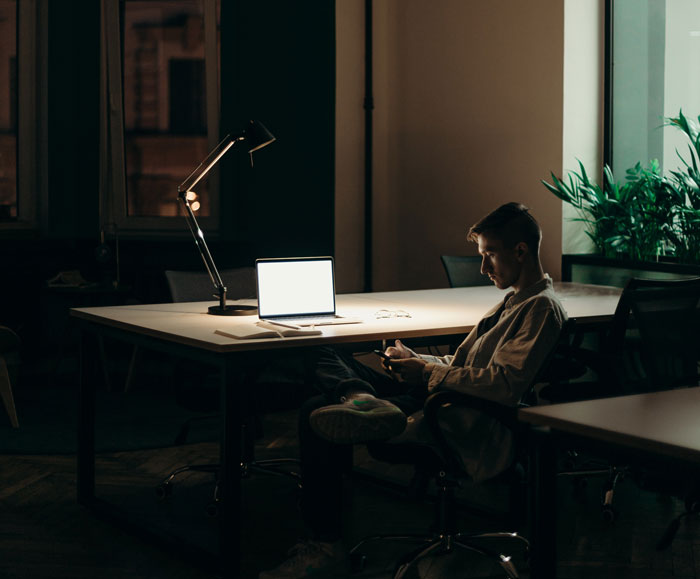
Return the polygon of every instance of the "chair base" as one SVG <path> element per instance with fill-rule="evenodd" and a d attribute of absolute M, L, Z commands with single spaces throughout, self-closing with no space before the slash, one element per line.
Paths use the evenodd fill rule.
<path fill-rule="evenodd" d="M 173 481 L 180 474 L 187 472 L 205 472 L 212 473 L 215 477 L 216 483 L 214 489 L 212 501 L 206 507 L 206 513 L 213 517 L 218 515 L 220 499 L 218 474 L 222 465 L 217 463 L 203 464 L 185 465 L 174 470 L 160 483 L 155 488 L 156 496 L 161 500 L 165 500 L 173 494 Z M 298 459 L 282 458 L 245 462 L 241 462 L 240 473 L 242 478 L 248 478 L 253 471 L 280 476 L 288 476 L 294 479 L 298 487 L 301 488 L 301 477 L 299 473 L 282 468 L 283 466 L 293 464 L 299 465 Z"/>
<path fill-rule="evenodd" d="M 301 476 L 299 472 L 287 470 L 281 467 L 293 465 L 299 466 L 299 459 L 283 458 L 278 459 L 270 459 L 258 461 L 241 462 L 241 477 L 246 478 L 250 476 L 251 471 L 255 471 L 280 476 L 288 476 L 294 479 L 301 489 Z"/>
<path fill-rule="evenodd" d="M 438 554 L 450 553 L 456 549 L 461 549 L 475 552 L 496 562 L 502 567 L 509 579 L 518 579 L 519 575 L 510 555 L 505 555 L 480 543 L 485 539 L 512 539 L 522 542 L 526 553 L 529 551 L 529 541 L 517 533 L 499 532 L 466 535 L 468 534 L 458 533 L 430 536 L 414 534 L 378 535 L 364 538 L 351 549 L 349 553 L 354 572 L 361 570 L 365 558 L 360 552 L 361 547 L 370 542 L 384 540 L 419 543 L 419 546 L 402 557 L 395 568 L 393 579 L 403 579 L 411 569 L 423 559 Z"/>

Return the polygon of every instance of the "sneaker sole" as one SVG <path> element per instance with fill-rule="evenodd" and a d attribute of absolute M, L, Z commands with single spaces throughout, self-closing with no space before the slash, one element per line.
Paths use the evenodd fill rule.
<path fill-rule="evenodd" d="M 329 407 L 317 409 L 310 415 L 310 424 L 315 433 L 325 439 L 338 444 L 355 444 L 387 439 L 398 435 L 406 428 L 406 416 L 397 408 L 393 406 L 384 406 L 365 411 L 355 411 L 346 407 Z"/>

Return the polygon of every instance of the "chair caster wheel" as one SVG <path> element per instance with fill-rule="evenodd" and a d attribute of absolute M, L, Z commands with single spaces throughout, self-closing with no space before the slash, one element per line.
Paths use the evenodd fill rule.
<path fill-rule="evenodd" d="M 205 510 L 207 515 L 212 518 L 214 518 L 218 516 L 219 512 L 219 506 L 216 502 L 212 502 L 207 505 Z"/>
<path fill-rule="evenodd" d="M 164 482 L 157 486 L 155 490 L 156 495 L 159 500 L 164 500 L 171 496 L 173 492 L 173 485 L 169 482 Z"/>
<path fill-rule="evenodd" d="M 615 521 L 617 517 L 617 513 L 613 507 L 609 506 L 602 506 L 602 514 L 603 520 L 607 523 L 611 523 Z"/>
<path fill-rule="evenodd" d="M 366 556 L 361 553 L 351 553 L 349 557 L 350 573 L 354 574 L 362 572 L 365 568 L 366 564 Z"/>

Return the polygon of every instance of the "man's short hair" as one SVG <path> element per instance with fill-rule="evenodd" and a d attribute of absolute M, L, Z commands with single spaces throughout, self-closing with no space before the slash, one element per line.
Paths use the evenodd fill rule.
<path fill-rule="evenodd" d="M 537 258 L 542 235 L 541 228 L 535 219 L 529 212 L 529 208 L 521 203 L 511 202 L 501 206 L 484 217 L 471 227 L 467 235 L 468 239 L 476 242 L 479 234 L 490 233 L 500 238 L 507 247 L 514 247 L 521 241 L 525 242 L 533 255 Z"/>

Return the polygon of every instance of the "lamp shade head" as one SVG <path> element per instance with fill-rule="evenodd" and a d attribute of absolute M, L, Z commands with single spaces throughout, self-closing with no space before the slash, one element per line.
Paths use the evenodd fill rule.
<path fill-rule="evenodd" d="M 248 125 L 243 134 L 244 140 L 248 143 L 247 147 L 249 153 L 256 151 L 275 141 L 276 139 L 263 124 L 255 120 L 251 120 Z"/>

